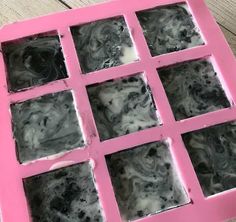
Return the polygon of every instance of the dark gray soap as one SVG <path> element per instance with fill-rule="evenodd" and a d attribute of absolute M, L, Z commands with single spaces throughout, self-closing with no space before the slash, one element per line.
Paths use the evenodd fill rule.
<path fill-rule="evenodd" d="M 228 107 L 230 107 L 230 104 L 223 90 L 216 73 L 211 63 L 205 60 L 196 60 L 198 61 L 193 61 L 179 64 L 158 70 L 160 77 L 164 87 L 171 106 L 176 119 L 179 120 L 195 116 Z"/>
<path fill-rule="evenodd" d="M 204 44 L 193 22 L 192 16 L 186 8 L 187 6 L 183 4 L 178 5 L 173 5 L 161 7 L 139 12 L 137 14 L 138 18 L 143 29 L 144 34 L 150 50 L 153 56 L 164 54 L 189 48 Z"/>
<path fill-rule="evenodd" d="M 118 17 L 94 22 L 71 28 L 72 33 L 80 63 L 81 68 L 84 74 L 90 72 L 120 65 L 131 62 L 138 59 L 136 55 L 125 20 L 121 17 Z"/>
<path fill-rule="evenodd" d="M 72 95 L 70 91 L 65 91 L 57 93 L 50 94 L 34 99 L 12 105 L 11 108 L 13 120 L 14 135 L 17 146 L 18 157 L 21 163 L 22 162 L 28 161 L 69 150 L 78 147 L 83 146 L 84 142 L 74 106 Z"/>
<path fill-rule="evenodd" d="M 64 168 L 58 170 L 43 174 L 24 179 L 24 183 L 25 191 L 29 206 L 33 222 L 100 222 L 104 221 L 102 217 L 101 210 L 96 189 L 92 177 L 91 168 L 88 163 L 82 163 L 76 165 Z"/>
<path fill-rule="evenodd" d="M 14 92 L 20 90 L 30 87 L 47 83 L 57 80 L 62 79 L 67 77 L 67 74 L 64 62 L 64 58 L 62 52 L 58 36 L 46 36 L 44 37 L 33 37 L 21 40 L 18 42 L 13 43 L 8 43 L 3 45 L 3 51 L 6 64 L 8 78 L 9 90 Z"/>
<path fill-rule="evenodd" d="M 144 81 L 142 75 L 134 76 L 118 79 L 90 86 L 87 88 L 90 101 L 96 124 L 101 140 L 105 140 L 134 132 L 140 130 L 152 127 L 160 124 L 156 113 L 156 109 L 149 88 Z"/>
<path fill-rule="evenodd" d="M 183 135 L 183 140 L 187 149 L 200 183 L 205 196 L 213 195 L 226 190 L 236 187 L 236 122 L 227 123 L 196 131 L 188 133 Z"/>
<path fill-rule="evenodd" d="M 175 167 L 169 150 L 166 144 L 162 142 L 153 142 L 155 143 L 146 144 L 129 150 L 123 151 L 106 156 L 107 163 L 116 197 L 122 218 L 126 221 L 142 218 L 148 215 L 157 213 L 189 203 L 189 199 L 177 175 Z"/>

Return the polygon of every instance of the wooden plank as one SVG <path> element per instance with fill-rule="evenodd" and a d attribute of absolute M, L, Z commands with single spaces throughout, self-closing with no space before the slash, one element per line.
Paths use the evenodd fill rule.
<path fill-rule="evenodd" d="M 235 34 L 236 34 L 236 1 L 234 0 L 205 0 L 208 6 L 212 12 L 218 23 L 220 24 Z"/>
<path fill-rule="evenodd" d="M 234 53 L 235 57 L 236 55 L 236 35 L 233 34 L 226 29 L 224 27 L 220 26 L 222 31 L 223 31 L 224 34 L 231 48 Z"/>
<path fill-rule="evenodd" d="M 62 2 L 64 2 L 72 8 L 81 7 L 87 6 L 90 5 L 99 3 L 107 1 L 105 0 L 62 0 Z"/>
<path fill-rule="evenodd" d="M 25 19 L 39 16 L 51 13 L 65 10 L 68 8 L 56 0 L 19 0 L 21 1 L 15 0 L 0 0 L 0 26 L 4 24 L 5 24 Z"/>

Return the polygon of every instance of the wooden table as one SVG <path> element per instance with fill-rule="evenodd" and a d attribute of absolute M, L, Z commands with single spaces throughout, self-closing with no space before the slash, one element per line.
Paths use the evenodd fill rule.
<path fill-rule="evenodd" d="M 0 0 L 0 26 L 8 23 L 18 21 L 24 19 L 42 15 L 50 13 L 55 12 L 66 10 L 73 8 L 86 6 L 104 1 L 105 0 Z M 205 0 L 212 12 L 225 35 L 232 49 L 236 56 L 236 0 Z"/>

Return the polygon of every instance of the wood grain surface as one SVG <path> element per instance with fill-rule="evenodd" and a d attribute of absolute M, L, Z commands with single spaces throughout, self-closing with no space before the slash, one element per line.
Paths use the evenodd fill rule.
<path fill-rule="evenodd" d="M 62 11 L 67 9 L 67 7 L 58 1 L 56 0 L 0 0 L 0 25 L 4 25 L 5 24 L 14 22 L 29 18 L 35 17 L 54 12 Z"/>

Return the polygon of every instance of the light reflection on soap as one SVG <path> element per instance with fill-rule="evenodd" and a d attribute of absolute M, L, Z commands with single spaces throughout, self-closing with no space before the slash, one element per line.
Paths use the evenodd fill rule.
<path fill-rule="evenodd" d="M 189 203 L 189 199 L 177 175 L 175 167 L 167 144 L 163 142 L 156 142 L 147 144 L 124 151 L 123 151 L 106 156 L 107 163 L 116 197 L 122 218 L 126 221 L 137 219 L 153 214 L 157 213 Z"/>
<path fill-rule="evenodd" d="M 132 76 L 124 78 L 113 80 L 103 83 L 90 86 L 87 88 L 90 101 L 97 127 L 101 140 L 105 140 L 124 135 L 144 129 L 159 125 L 160 125 L 160 120 L 153 101 L 151 93 L 148 87 L 144 81 L 143 77 L 140 73 L 140 75 Z"/>
<path fill-rule="evenodd" d="M 91 168 L 88 163 L 81 163 L 76 165 L 64 168 L 43 174 L 24 179 L 24 184 L 26 195 L 29 205 L 33 222 L 45 221 L 56 222 L 62 221 L 65 222 L 103 222 L 100 204 L 99 204 L 97 192 L 92 177 Z"/>
<path fill-rule="evenodd" d="M 224 108 L 230 107 L 230 104 L 223 90 L 219 80 L 215 71 L 212 65 L 209 61 L 205 60 L 196 60 L 171 66 L 164 68 L 158 70 L 160 77 L 164 87 L 172 109 L 175 116 L 176 120 L 180 120 L 214 111 Z"/>
<path fill-rule="evenodd" d="M 137 13 L 138 18 L 143 29 L 144 34 L 151 52 L 153 56 L 164 54 L 189 48 L 204 44 L 193 22 L 191 14 L 189 13 L 185 4 L 179 4 L 177 5 L 173 5 L 155 8 Z"/>
<path fill-rule="evenodd" d="M 229 189 L 236 188 L 236 126 L 236 122 L 227 123 L 196 131 L 188 133 L 183 135 L 183 140 L 187 149 L 191 159 L 200 183 L 205 196 L 209 196 Z"/>
<path fill-rule="evenodd" d="M 62 53 L 60 44 L 58 36 L 41 36 L 39 37 L 34 37 L 23 39 L 17 42 L 13 42 L 7 43 L 3 45 L 3 51 L 6 63 L 7 72 L 8 78 L 9 90 L 15 92 L 26 88 L 44 84 L 57 80 L 62 79 L 67 77 L 67 74 L 64 62 L 64 58 Z"/>
<path fill-rule="evenodd" d="M 70 91 L 64 91 L 58 93 L 50 94 L 20 103 L 12 105 L 11 108 L 13 119 L 14 136 L 16 140 L 18 157 L 21 162 L 29 161 L 48 156 L 53 154 L 57 154 L 63 151 L 67 151 L 84 145 L 84 141 L 75 110 L 72 95 Z"/>
<path fill-rule="evenodd" d="M 112 18 L 98 21 L 87 24 L 84 24 L 78 27 L 72 27 L 71 29 L 82 71 L 86 73 L 120 65 L 132 62 L 138 59 L 135 48 L 134 47 L 126 24 L 124 18 L 119 17 L 117 18 Z"/>

